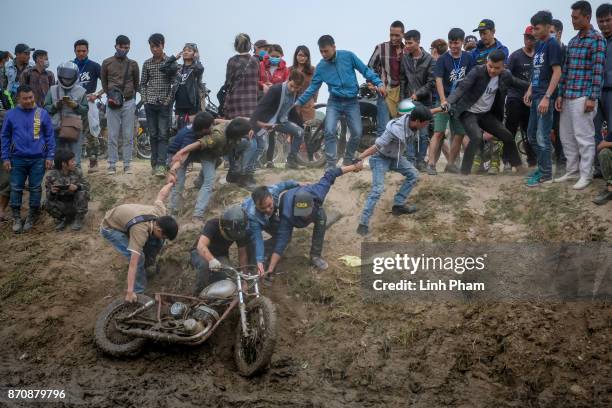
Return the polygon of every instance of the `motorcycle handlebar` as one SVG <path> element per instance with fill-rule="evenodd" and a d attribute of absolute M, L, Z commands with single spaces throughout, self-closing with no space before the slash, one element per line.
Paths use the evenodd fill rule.
<path fill-rule="evenodd" d="M 229 265 L 221 265 L 221 270 L 227 274 L 227 272 L 230 272 L 241 277 L 242 279 L 249 280 L 255 280 L 259 279 L 259 275 L 257 274 L 253 275 L 244 273 Z M 257 267 L 253 265 L 249 265 L 244 268 L 255 268 Z"/>

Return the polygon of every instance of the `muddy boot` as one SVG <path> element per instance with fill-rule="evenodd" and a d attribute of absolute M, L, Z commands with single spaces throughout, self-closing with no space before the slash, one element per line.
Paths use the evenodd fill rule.
<path fill-rule="evenodd" d="M 25 222 L 24 222 L 22 231 L 27 232 L 31 230 L 33 226 L 37 223 L 38 219 L 39 219 L 40 211 L 39 209 L 30 209 L 26 218 Z"/>
<path fill-rule="evenodd" d="M 73 231 L 79 231 L 81 230 L 84 217 L 84 214 L 77 214 L 75 217 L 74 221 L 72 222 L 71 229 Z"/>
<path fill-rule="evenodd" d="M 290 169 L 299 169 L 299 164 L 298 166 L 297 158 L 295 154 L 289 154 L 287 158 L 287 162 L 286 163 L 285 168 Z"/>
<path fill-rule="evenodd" d="M 89 163 L 89 171 L 90 173 L 98 171 L 98 163 L 96 158 L 90 158 Z"/>
<path fill-rule="evenodd" d="M 254 175 L 241 175 L 239 181 L 238 180 L 238 185 L 250 191 L 252 191 L 256 186 L 256 182 L 253 176 Z"/>
<path fill-rule="evenodd" d="M 23 228 L 19 209 L 12 209 L 13 221 L 13 226 L 12 228 L 13 232 L 18 234 L 22 232 L 22 228 Z"/>

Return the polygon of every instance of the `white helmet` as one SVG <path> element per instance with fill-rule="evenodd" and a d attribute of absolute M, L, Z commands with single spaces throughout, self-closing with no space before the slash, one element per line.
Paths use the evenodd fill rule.
<path fill-rule="evenodd" d="M 403 115 L 404 114 L 408 114 L 412 112 L 416 106 L 412 100 L 408 98 L 401 101 L 398 105 L 398 112 Z"/>
<path fill-rule="evenodd" d="M 78 77 L 78 68 L 76 64 L 72 61 L 68 61 L 59 65 L 57 71 L 58 82 L 61 87 L 65 89 L 71 89 L 77 81 Z"/>

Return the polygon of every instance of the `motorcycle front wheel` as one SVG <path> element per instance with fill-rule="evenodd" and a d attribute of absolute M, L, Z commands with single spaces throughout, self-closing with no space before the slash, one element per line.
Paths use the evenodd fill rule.
<path fill-rule="evenodd" d="M 277 318 L 276 309 L 273 303 L 267 297 L 261 296 L 249 302 L 246 307 L 247 321 L 249 332 L 247 337 L 243 335 L 241 322 L 239 320 L 236 332 L 236 338 L 234 350 L 235 361 L 240 374 L 246 377 L 252 376 L 260 372 L 269 365 L 275 347 L 277 335 Z"/>
<path fill-rule="evenodd" d="M 149 160 L 151 157 L 151 148 L 150 139 L 148 134 L 144 128 L 138 128 L 137 132 L 136 141 L 136 153 L 138 158 L 143 159 Z"/>
<path fill-rule="evenodd" d="M 120 332 L 117 328 L 117 318 L 125 316 L 139 308 L 151 300 L 149 297 L 139 294 L 136 302 L 128 303 L 122 298 L 116 299 L 101 312 L 96 321 L 94 332 L 94 341 L 98 348 L 104 353 L 116 357 L 123 357 L 134 356 L 140 352 L 147 339 L 129 336 Z"/>

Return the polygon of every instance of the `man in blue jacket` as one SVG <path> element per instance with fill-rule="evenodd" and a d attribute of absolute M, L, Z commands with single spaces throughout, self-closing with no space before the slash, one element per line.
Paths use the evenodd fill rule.
<path fill-rule="evenodd" d="M 279 197 L 279 225 L 270 262 L 266 274 L 273 273 L 291 239 L 293 228 L 304 228 L 314 223 L 310 255 L 310 262 L 321 271 L 328 268 L 327 262 L 321 257 L 326 229 L 327 216 L 323 208 L 323 203 L 336 178 L 349 172 L 359 172 L 363 167 L 363 162 L 359 162 L 339 168 L 335 167 L 327 170 L 322 178 L 317 183 L 296 187 L 287 191 Z"/>
<path fill-rule="evenodd" d="M 41 185 L 46 169 L 52 169 L 55 150 L 54 128 L 50 117 L 46 111 L 36 106 L 34 93 L 28 85 L 22 85 L 17 88 L 17 96 L 18 106 L 6 113 L 1 134 L 1 154 L 4 170 L 10 172 L 10 181 L 11 185 L 10 202 L 14 221 L 13 232 L 18 233 L 29 231 L 39 218 L 41 202 Z M 23 191 L 27 179 L 30 193 L 29 202 L 29 212 L 24 224 L 20 216 Z"/>
<path fill-rule="evenodd" d="M 316 93 L 323 83 L 327 83 L 330 96 L 327 103 L 325 123 L 325 142 L 326 170 L 336 166 L 337 158 L 337 142 L 336 137 L 338 121 L 341 115 L 345 115 L 350 133 L 350 137 L 344 155 L 343 165 L 350 164 L 357 149 L 362 135 L 362 125 L 358 99 L 358 85 L 355 70 L 359 71 L 367 81 L 373 83 L 384 98 L 385 88 L 381 80 L 375 72 L 369 68 L 351 51 L 336 50 L 334 39 L 329 35 L 323 35 L 318 41 L 319 50 L 323 58 L 317 66 L 311 84 L 297 101 L 296 105 L 301 106 L 308 102 Z"/>

